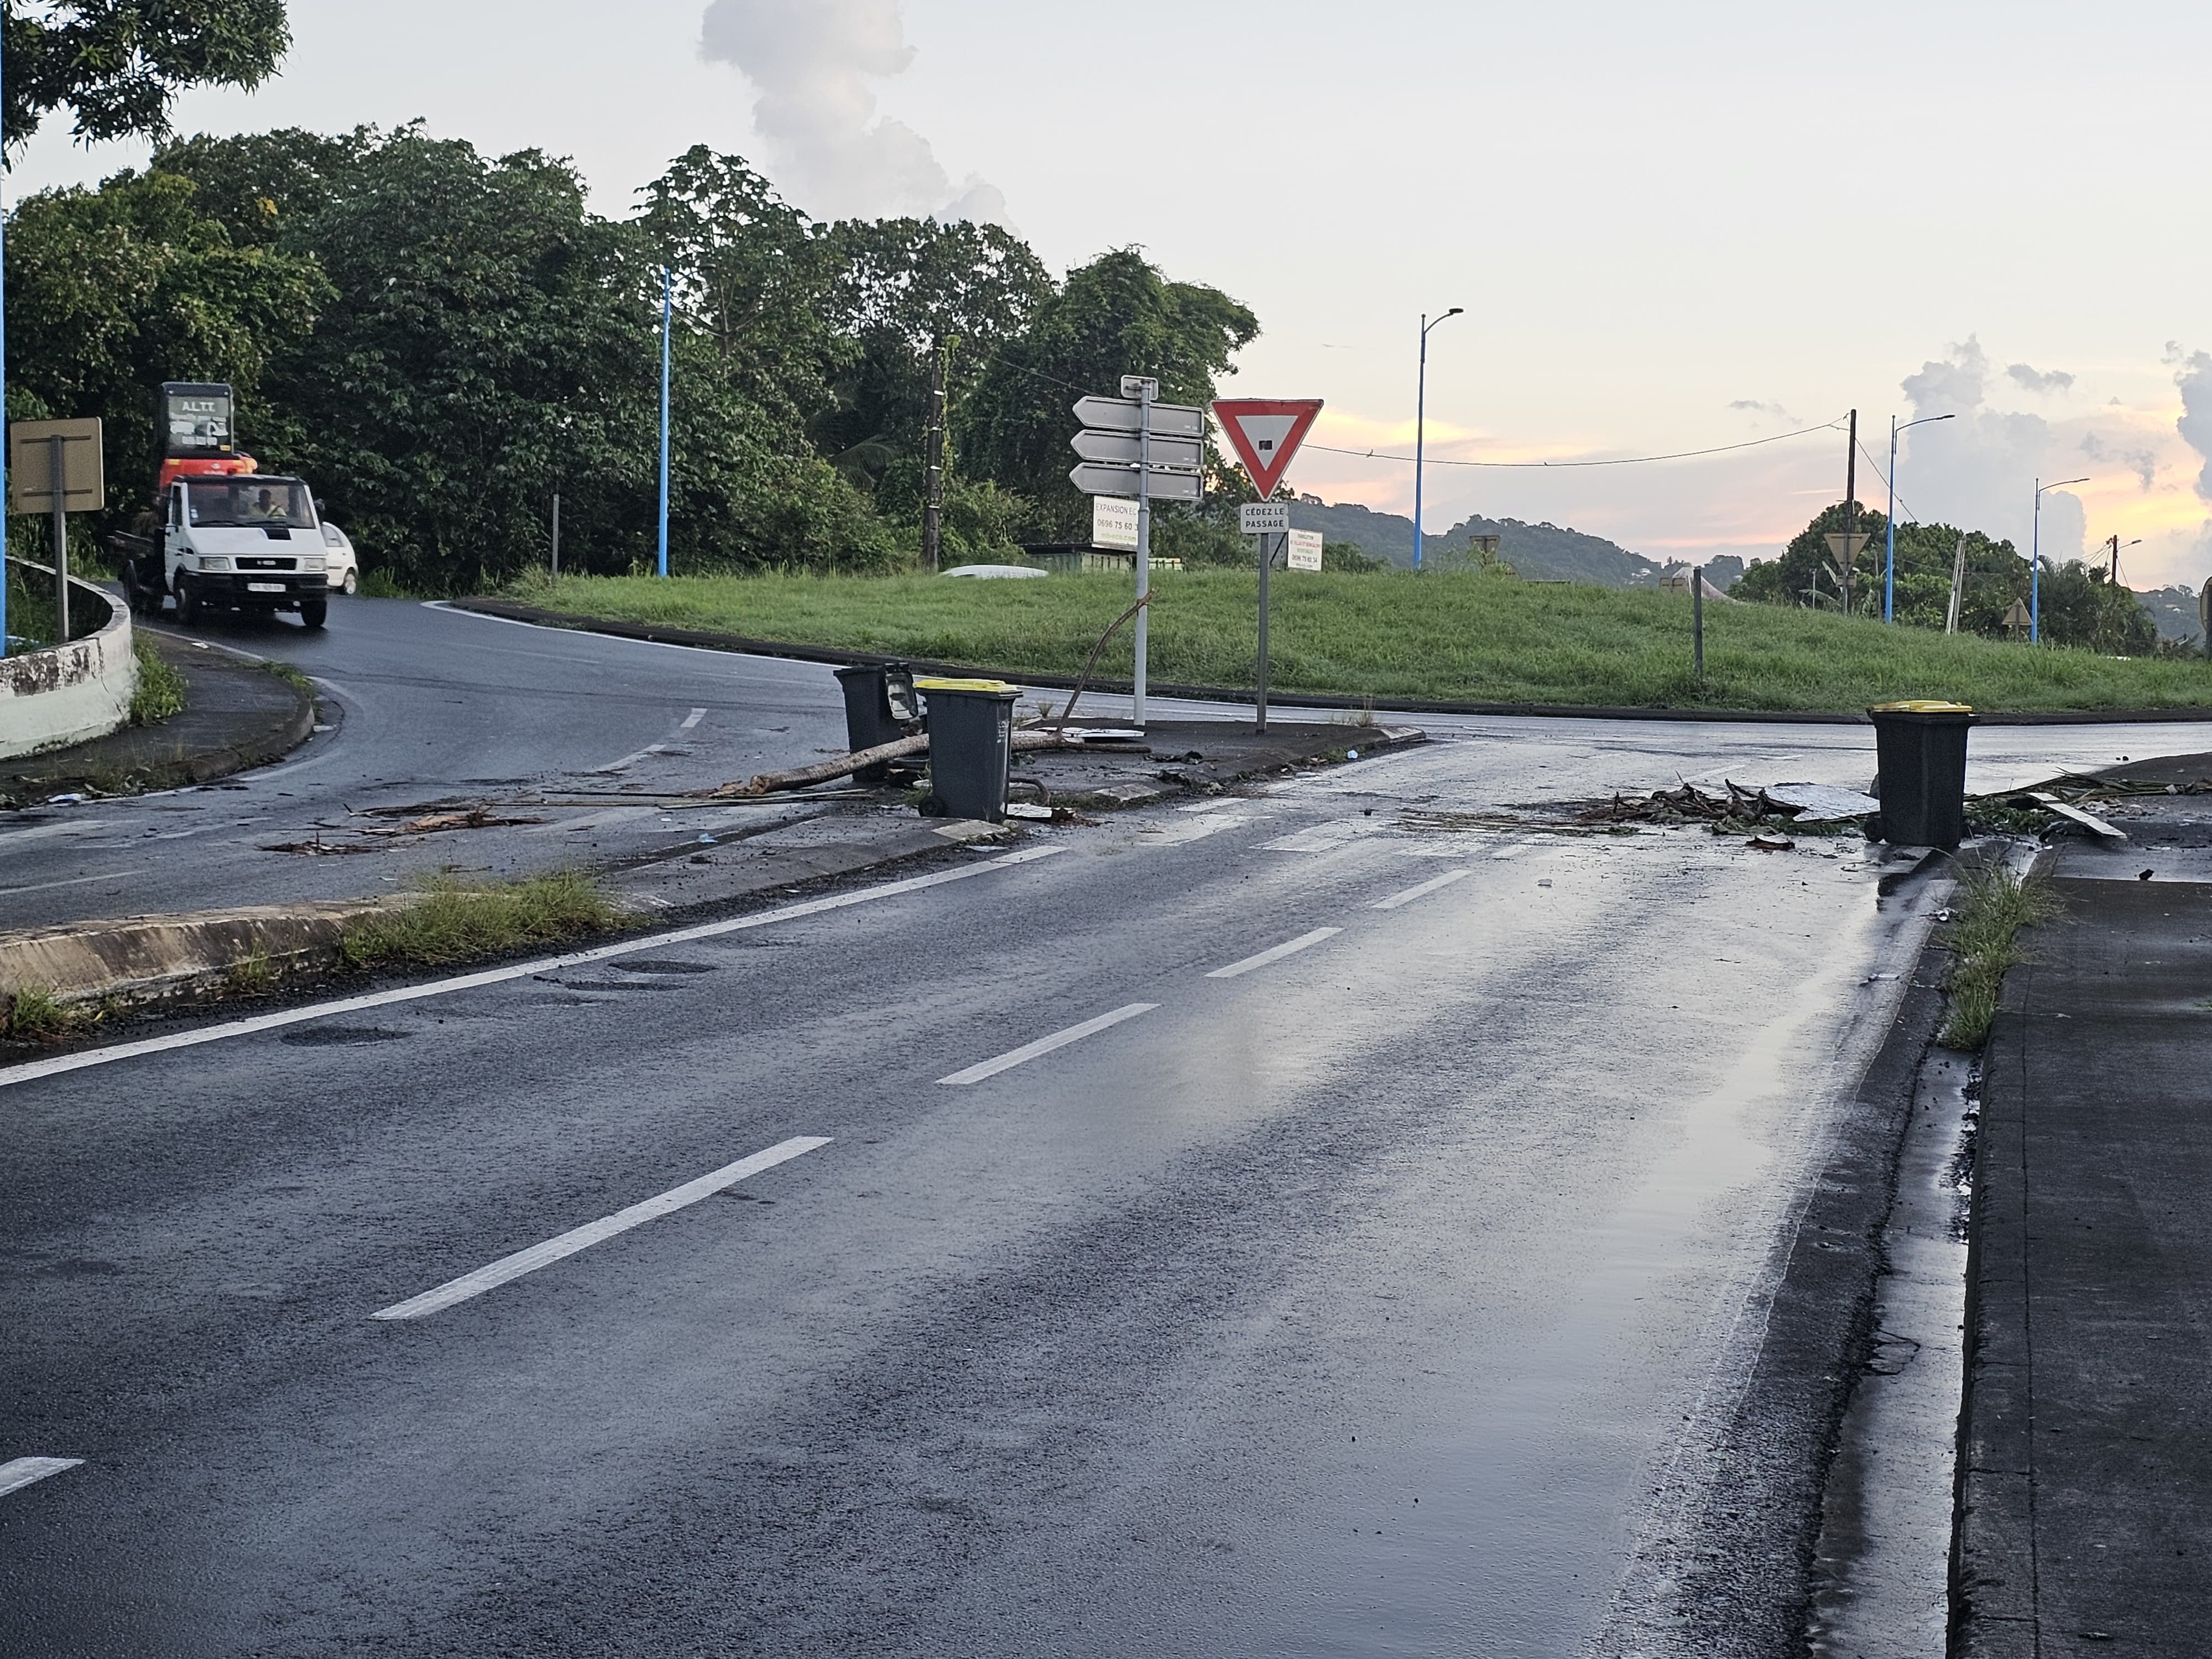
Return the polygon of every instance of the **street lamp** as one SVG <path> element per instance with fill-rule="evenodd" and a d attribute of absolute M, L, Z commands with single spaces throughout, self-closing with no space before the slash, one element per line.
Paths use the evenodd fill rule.
<path fill-rule="evenodd" d="M 671 328 L 672 313 L 672 272 L 664 265 L 660 404 L 660 435 L 659 465 L 658 575 L 665 580 L 669 574 L 668 536 L 670 451 Z"/>
<path fill-rule="evenodd" d="M 1423 551 L 1422 492 L 1425 429 L 1425 403 L 1426 338 L 1428 332 L 1444 319 L 1463 313 L 1463 307 L 1454 307 L 1431 322 L 1425 313 L 1421 319 L 1419 382 L 1417 394 L 1416 499 L 1414 503 L 1413 567 L 1417 573 L 1421 568 Z"/>
<path fill-rule="evenodd" d="M 2085 477 L 2045 484 L 2039 480 L 2036 486 L 2033 520 L 2032 528 L 2031 580 L 2031 643 L 2039 642 L 2039 517 L 2041 495 L 2046 491 L 2090 480 Z"/>
<path fill-rule="evenodd" d="M 1917 425 L 1955 418 L 1954 414 L 1945 414 L 1899 424 L 1893 415 L 1888 475 L 1888 508 L 1886 525 L 1885 583 L 1883 614 L 1886 623 L 1893 621 L 1894 575 L 1894 520 L 1896 497 L 1894 483 L 1897 468 L 1898 438 L 1901 432 Z"/>

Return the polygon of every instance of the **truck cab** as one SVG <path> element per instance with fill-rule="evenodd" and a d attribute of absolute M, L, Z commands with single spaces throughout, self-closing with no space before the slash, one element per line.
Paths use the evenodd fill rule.
<path fill-rule="evenodd" d="M 264 613 L 295 611 L 309 629 L 325 626 L 328 601 L 328 562 L 315 504 L 307 483 L 295 477 L 241 472 L 221 474 L 185 473 L 168 479 L 161 534 L 163 582 L 176 604 L 179 623 L 190 623 L 204 608 Z"/>

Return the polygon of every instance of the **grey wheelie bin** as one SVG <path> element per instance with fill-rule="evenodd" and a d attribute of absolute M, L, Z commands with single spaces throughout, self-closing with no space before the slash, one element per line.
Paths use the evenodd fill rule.
<path fill-rule="evenodd" d="M 1956 848 L 1964 835 L 1964 797 L 1968 734 L 1974 714 L 1968 705 L 1936 700 L 1913 700 L 1877 705 L 1868 711 L 1877 737 L 1881 839 L 1892 844 Z"/>
<path fill-rule="evenodd" d="M 921 678 L 914 683 L 926 701 L 930 756 L 931 794 L 921 807 L 927 815 L 998 822 L 1004 820 L 1010 773 L 1012 712 L 1018 694 L 1015 687 L 994 679 Z"/>
<path fill-rule="evenodd" d="M 918 722 L 913 676 L 905 663 L 846 666 L 835 670 L 843 692 L 850 753 L 895 741 L 909 734 Z M 878 763 L 859 769 L 854 775 L 858 782 L 878 782 L 888 775 L 890 763 Z"/>

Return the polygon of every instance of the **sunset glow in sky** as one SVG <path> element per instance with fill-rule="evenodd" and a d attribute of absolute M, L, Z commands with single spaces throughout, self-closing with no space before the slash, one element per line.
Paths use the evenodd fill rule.
<path fill-rule="evenodd" d="M 1868 4 L 1844 12 L 1742 4 L 1219 3 L 1133 0 L 1109 8 L 1011 0 L 292 0 L 297 44 L 282 79 L 256 94 L 194 94 L 179 105 L 181 131 L 393 125 L 415 116 L 495 154 L 532 145 L 575 159 L 606 213 L 693 142 L 744 154 L 817 216 L 934 210 L 1002 218 L 1058 268 L 1134 243 L 1173 276 L 1215 283 L 1255 308 L 1264 327 L 1227 392 L 1328 400 L 1312 445 L 1411 453 L 1418 316 L 1467 307 L 1431 336 L 1429 450 L 1433 460 L 1581 460 L 1719 446 L 1826 422 L 1857 406 L 1863 442 L 1886 469 L 1889 416 L 1958 414 L 1907 438 L 1899 475 L 1904 510 L 2027 542 L 2035 477 L 2092 477 L 2045 501 L 2044 546 L 2065 556 L 2118 532 L 2131 582 L 2203 581 L 2212 553 L 2212 217 L 2203 211 L 2203 91 L 2212 10 L 2174 5 Z M 1496 470 L 1442 464 L 1427 478 L 1431 530 L 1473 512 L 1576 525 L 1655 557 L 1771 554 L 1843 486 L 1843 435 L 1824 432 L 1727 455 L 1649 466 Z M 1291 475 L 1298 489 L 1403 511 L 1413 500 L 1409 465 L 1310 448 Z M 137 163 L 143 148 L 76 149 L 58 126 L 38 137 L 9 179 L 9 196 Z M 1861 498 L 1881 504 L 1884 487 L 1863 459 Z"/>

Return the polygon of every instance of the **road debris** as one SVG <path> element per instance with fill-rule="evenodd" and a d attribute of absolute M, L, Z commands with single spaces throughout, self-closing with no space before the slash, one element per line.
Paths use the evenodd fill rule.
<path fill-rule="evenodd" d="M 1768 851 L 1788 852 L 1796 850 L 1796 842 L 1785 837 L 1770 835 L 1759 835 L 1750 837 L 1747 843 L 1750 848 Z"/>
<path fill-rule="evenodd" d="M 2028 799 L 2063 819 L 2086 829 L 2100 838 L 2115 842 L 2126 841 L 2128 837 L 2125 833 L 2106 821 L 2066 802 L 2049 792 L 2031 791 Z"/>
<path fill-rule="evenodd" d="M 1746 833 L 1771 825 L 1838 822 L 1859 816 L 1854 811 L 1830 813 L 1826 796 L 1849 794 L 1842 791 L 1814 791 L 1808 786 L 1782 786 L 1781 796 L 1765 788 L 1749 789 L 1724 780 L 1725 794 L 1711 794 L 1686 782 L 1674 790 L 1659 790 L 1648 796 L 1626 797 L 1617 794 L 1607 800 L 1588 804 L 1574 815 L 1574 823 L 1583 824 L 1650 824 L 1664 826 L 1705 824 L 1721 833 Z M 1794 792 L 1799 798 L 1820 797 L 1822 805 L 1813 809 L 1785 797 Z"/>
<path fill-rule="evenodd" d="M 462 810 L 428 813 L 393 826 L 368 829 L 360 833 L 372 836 L 392 837 L 467 830 L 532 825 L 545 822 L 542 817 L 497 814 L 487 802 Z"/>

